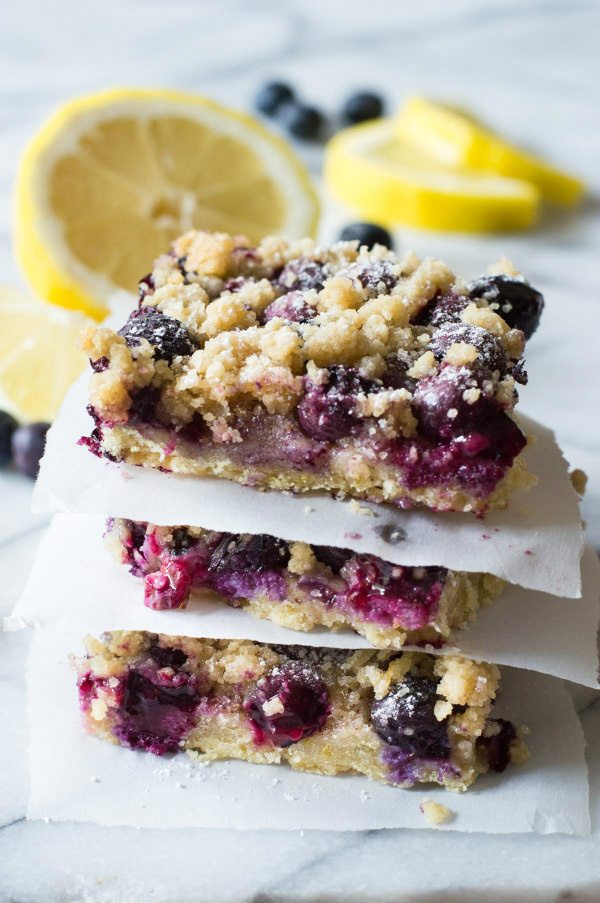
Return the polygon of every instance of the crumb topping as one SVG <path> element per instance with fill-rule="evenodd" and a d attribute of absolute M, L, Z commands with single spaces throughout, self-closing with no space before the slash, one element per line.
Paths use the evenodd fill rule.
<path fill-rule="evenodd" d="M 401 257 L 380 246 L 359 248 L 356 242 L 340 242 L 327 249 L 308 239 L 293 241 L 271 236 L 252 248 L 243 236 L 191 231 L 176 240 L 170 253 L 159 256 L 150 275 L 140 282 L 140 308 L 151 308 L 181 325 L 189 337 L 189 354 L 175 353 L 187 343 L 172 344 L 171 354 L 160 351 L 161 331 L 149 336 L 140 328 L 134 341 L 102 326 L 86 330 L 81 344 L 93 363 L 103 358 L 109 363 L 92 376 L 91 403 L 100 417 L 114 424 L 125 423 L 135 410 L 136 398 L 143 389 L 154 392 L 156 417 L 166 425 L 182 427 L 200 418 L 218 442 L 239 442 L 239 418 L 258 409 L 281 416 L 296 410 L 308 386 L 327 383 L 332 366 L 348 367 L 370 383 L 357 394 L 351 416 L 387 437 L 416 435 L 417 425 L 411 406 L 415 384 L 446 367 L 483 367 L 498 403 L 508 411 L 515 401 L 513 372 L 523 352 L 523 333 L 510 327 L 484 298 L 463 305 L 455 340 L 438 355 L 435 336 L 448 322 L 420 326 L 420 315 L 432 300 L 444 296 L 465 298 L 465 285 L 443 262 L 432 259 L 418 260 L 412 252 Z M 403 385 L 397 384 L 398 367 L 405 375 Z M 498 351 L 490 358 L 491 345 Z"/>

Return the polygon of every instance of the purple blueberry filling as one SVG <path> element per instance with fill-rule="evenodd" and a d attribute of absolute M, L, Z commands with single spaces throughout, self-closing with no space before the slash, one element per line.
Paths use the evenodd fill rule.
<path fill-rule="evenodd" d="M 270 744 L 284 748 L 313 735 L 323 728 L 331 709 L 328 690 L 326 684 L 316 669 L 302 662 L 290 660 L 275 668 L 259 680 L 254 688 L 246 697 L 243 704 L 253 736 L 255 744 L 260 746 Z"/>
<path fill-rule="evenodd" d="M 223 596 L 234 606 L 238 601 L 264 595 L 273 601 L 282 601 L 288 595 L 288 563 L 290 554 L 287 542 L 265 535 L 243 535 L 212 533 L 196 540 L 183 528 L 175 529 L 169 545 L 162 545 L 155 533 L 144 524 L 129 522 L 129 529 L 123 541 L 123 561 L 134 575 L 145 579 L 145 604 L 152 609 L 184 608 L 193 589 L 211 589 Z M 369 622 L 415 630 L 423 629 L 434 620 L 448 571 L 437 567 L 410 568 L 393 565 L 373 556 L 353 554 L 350 550 L 324 546 L 313 546 L 313 551 L 318 562 L 331 569 L 332 577 L 320 571 L 298 577 L 298 587 L 311 598 Z"/>
<path fill-rule="evenodd" d="M 432 768 L 435 769 L 435 780 L 441 783 L 444 779 L 458 776 L 461 771 L 448 759 L 443 759 L 420 757 L 391 746 L 383 746 L 381 754 L 381 759 L 388 769 L 388 775 L 391 783 L 401 785 L 411 785 L 426 780 L 431 773 Z"/>
<path fill-rule="evenodd" d="M 80 704 L 83 711 L 88 711 L 99 689 L 110 692 L 114 701 L 115 719 L 111 730 L 122 745 L 160 755 L 176 752 L 187 735 L 195 726 L 197 709 L 202 699 L 197 676 L 176 669 L 185 661 L 185 655 L 179 650 L 167 650 L 173 653 L 168 664 L 160 666 L 169 670 L 157 670 L 153 668 L 131 669 L 124 676 L 117 679 L 93 677 L 90 673 L 79 679 Z M 115 687 L 110 683 L 116 679 Z"/>
<path fill-rule="evenodd" d="M 337 365 L 329 368 L 326 383 L 314 383 L 307 377 L 305 381 L 305 393 L 297 408 L 297 417 L 303 432 L 317 441 L 335 441 L 348 435 L 358 422 L 355 412 L 357 395 L 375 392 L 381 384 L 361 376 L 356 369 Z"/>
<path fill-rule="evenodd" d="M 510 761 L 510 748 L 517 735 L 514 725 L 509 721 L 502 719 L 494 719 L 491 723 L 497 725 L 499 728 L 498 732 L 492 736 L 487 737 L 483 736 L 479 738 L 478 744 L 486 749 L 490 768 L 497 772 L 503 772 Z"/>

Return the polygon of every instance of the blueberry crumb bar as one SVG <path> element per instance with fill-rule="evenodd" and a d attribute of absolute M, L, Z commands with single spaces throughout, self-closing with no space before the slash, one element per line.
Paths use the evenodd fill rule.
<path fill-rule="evenodd" d="M 119 331 L 100 326 L 85 331 L 82 345 L 93 367 L 89 411 L 94 420 L 93 432 L 81 440 L 93 452 L 111 459 L 192 475 L 221 477 L 260 488 L 301 492 L 316 490 L 399 505 L 476 512 L 506 506 L 510 491 L 534 485 L 521 457 L 527 439 L 510 415 L 517 399 L 516 384 L 527 382 L 522 359 L 525 339 L 536 329 L 543 305 L 543 297 L 510 269 L 464 285 L 442 261 L 397 255 L 380 245 L 370 250 L 345 241 L 326 249 L 308 239 L 292 242 L 272 236 L 253 248 L 243 237 L 192 231 L 175 240 L 171 252 L 158 258 L 151 273 L 141 280 L 139 305 Z"/>
<path fill-rule="evenodd" d="M 351 772 L 404 788 L 420 782 L 434 782 L 452 790 L 463 790 L 488 769 L 503 771 L 510 761 L 524 761 L 528 753 L 517 731 L 510 721 L 490 717 L 500 678 L 499 668 L 454 656 L 433 657 L 427 654 L 264 645 L 248 641 L 205 640 L 137 632 L 115 632 L 86 640 L 87 655 L 77 663 L 80 706 L 87 731 L 124 747 L 162 755 L 183 750 L 202 760 L 239 759 L 260 764 L 286 763 L 296 769 L 329 775 Z"/>
<path fill-rule="evenodd" d="M 479 607 L 499 594 L 504 584 L 499 578 L 484 574 L 449 571 L 442 567 L 402 567 L 372 556 L 338 548 L 286 541 L 267 535 L 229 534 L 189 527 L 165 527 L 119 519 L 108 520 L 105 540 L 114 557 L 144 581 L 144 604 L 153 609 L 178 609 L 186 607 L 191 593 L 209 589 L 231 607 L 244 607 L 257 617 L 265 618 L 291 629 L 308 631 L 320 625 L 334 630 L 349 626 L 378 648 L 400 648 L 408 644 L 443 646 L 454 629 L 475 619 Z"/>

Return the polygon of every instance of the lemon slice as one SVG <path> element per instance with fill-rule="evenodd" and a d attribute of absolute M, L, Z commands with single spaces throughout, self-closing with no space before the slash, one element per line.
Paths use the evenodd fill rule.
<path fill-rule="evenodd" d="M 85 356 L 77 347 L 77 338 L 89 319 L 79 314 L 66 311 L 33 298 L 13 288 L 0 286 L 0 403 L 0 408 L 25 421 L 52 421 L 68 388 L 81 372 L 86 362 Z"/>
<path fill-rule="evenodd" d="M 333 194 L 365 218 L 386 225 L 400 224 L 409 226 L 451 231 L 478 232 L 508 231 L 527 228 L 536 221 L 539 205 L 539 192 L 533 185 L 520 180 L 454 171 L 397 140 L 393 123 L 388 120 L 379 121 L 346 129 L 333 138 L 326 150 L 325 175 L 327 184 Z"/>
<path fill-rule="evenodd" d="M 21 162 L 17 188 L 16 221 L 16 250 L 26 277 L 40 296 L 62 306 L 81 309 L 99 318 L 106 312 L 105 298 L 118 287 L 131 291 L 176 236 L 193 227 L 247 235 L 252 241 L 275 232 L 293 238 L 314 234 L 318 216 L 318 201 L 306 171 L 286 142 L 267 131 L 254 118 L 225 108 L 205 98 L 168 90 L 117 89 L 78 98 L 59 109 L 29 145 Z"/>
<path fill-rule="evenodd" d="M 570 174 L 552 166 L 543 160 L 508 143 L 463 111 L 418 97 L 413 97 L 407 101 L 395 120 L 395 133 L 398 139 L 425 153 L 448 166 L 522 179 L 536 184 L 545 199 L 556 204 L 573 205 L 580 200 L 585 190 L 585 183 Z"/>

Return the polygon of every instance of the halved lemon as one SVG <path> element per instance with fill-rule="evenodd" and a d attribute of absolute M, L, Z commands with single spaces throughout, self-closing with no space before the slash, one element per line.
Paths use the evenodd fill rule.
<path fill-rule="evenodd" d="M 326 151 L 325 173 L 326 183 L 334 195 L 367 219 L 387 225 L 400 225 L 449 231 L 480 232 L 510 231 L 529 227 L 537 220 L 540 198 L 538 188 L 525 181 L 454 170 L 396 139 L 394 123 L 389 120 L 380 120 L 340 131 L 330 142 Z"/>
<path fill-rule="evenodd" d="M 395 119 L 395 134 L 399 141 L 409 145 L 448 166 L 469 169 L 481 173 L 488 173 L 521 179 L 535 183 L 546 200 L 557 204 L 572 205 L 580 200 L 585 190 L 585 185 L 580 179 L 513 145 L 486 128 L 474 118 L 464 111 L 419 97 L 411 97 Z"/>
<path fill-rule="evenodd" d="M 67 390 L 83 369 L 87 360 L 77 346 L 77 339 L 83 328 L 92 321 L 80 314 L 63 310 L 33 298 L 27 294 L 6 286 L 0 286 L 0 320 L 2 324 L 0 331 L 0 409 L 8 411 L 22 421 L 52 421 L 56 414 Z"/>
<path fill-rule="evenodd" d="M 228 109 L 206 98 L 169 90 L 116 89 L 78 98 L 59 109 L 35 137 L 24 153 L 18 179 L 16 211 L 16 251 L 25 275 L 40 296 L 61 306 L 81 309 L 98 318 L 106 313 L 106 298 L 115 288 L 132 289 L 177 235 L 191 228 L 243 233 L 253 241 L 272 233 L 294 238 L 315 234 L 319 205 L 308 174 L 288 144 L 262 127 L 254 118 Z"/>

